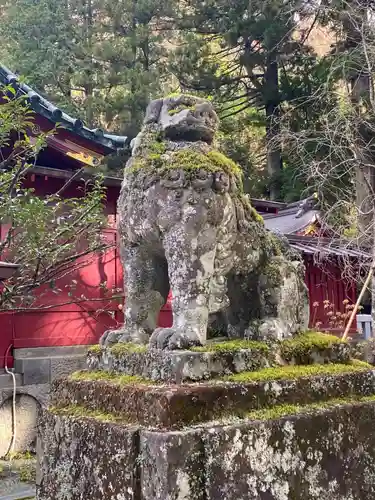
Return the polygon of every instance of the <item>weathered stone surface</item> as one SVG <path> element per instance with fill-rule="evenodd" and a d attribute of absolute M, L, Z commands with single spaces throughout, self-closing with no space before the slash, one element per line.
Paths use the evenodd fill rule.
<path fill-rule="evenodd" d="M 51 362 L 49 358 L 23 358 L 19 359 L 15 359 L 14 366 L 16 372 L 23 374 L 23 383 L 26 385 L 45 384 L 50 382 L 50 378 Z"/>
<path fill-rule="evenodd" d="M 0 395 L 2 390 L 7 389 L 13 389 L 13 376 L 5 372 L 0 374 Z M 18 386 L 22 384 L 22 376 L 19 374 L 15 374 L 16 380 L 16 385 Z M 0 398 L 0 406 L 1 404 L 1 396 Z"/>
<path fill-rule="evenodd" d="M 93 418 L 56 415 L 52 412 L 42 412 L 39 429 L 40 448 L 39 452 L 40 470 L 38 500 L 214 500 L 320 500 L 324 498 L 331 500 L 373 500 L 375 496 L 375 434 L 373 430 L 375 415 L 375 402 L 336 406 L 307 413 L 264 421 L 244 421 L 227 425 L 213 422 L 180 431 L 160 431 L 130 428 L 113 422 L 100 422 Z"/>
<path fill-rule="evenodd" d="M 284 380 L 249 383 L 238 383 L 222 382 L 187 385 L 156 386 L 139 384 L 129 385 L 117 384 L 113 381 L 66 380 L 58 381 L 52 386 L 52 403 L 61 406 L 79 405 L 91 410 L 97 410 L 123 416 L 128 420 L 146 426 L 165 428 L 179 428 L 184 425 L 216 419 L 224 415 L 243 416 L 250 410 L 268 407 L 278 404 L 298 404 L 315 402 L 344 396 L 355 395 L 367 396 L 375 393 L 375 378 L 373 370 L 341 375 L 324 375 L 312 377 L 302 377 L 292 380 Z"/>
<path fill-rule="evenodd" d="M 15 349 L 15 371 L 23 376 L 23 385 L 29 385 L 46 384 L 61 376 L 69 374 L 85 367 L 88 346 L 58 346 L 54 347 L 34 348 Z"/>
<path fill-rule="evenodd" d="M 205 345 L 209 323 L 214 322 L 216 314 L 221 314 L 221 327 L 226 335 L 236 337 L 285 339 L 308 327 L 308 305 L 303 266 L 299 255 L 291 250 L 287 242 L 267 232 L 261 218 L 251 206 L 247 197 L 243 194 L 241 168 L 213 148 L 213 138 L 218 126 L 218 119 L 211 103 L 197 97 L 183 95 L 154 101 L 150 104 L 142 130 L 133 143 L 132 157 L 126 166 L 118 206 L 118 225 L 124 271 L 125 307 L 125 323 L 120 330 L 106 332 L 100 342 L 106 345 L 119 341 L 147 344 L 163 349 L 183 349 L 193 345 Z M 158 314 L 172 288 L 173 327 L 156 329 Z"/>
<path fill-rule="evenodd" d="M 86 366 L 86 355 L 73 355 L 65 357 L 59 356 L 50 358 L 50 377 L 51 381 L 52 381 L 65 375 L 68 375 L 78 370 L 84 369 Z"/>
<path fill-rule="evenodd" d="M 103 422 L 88 418 L 79 418 L 60 415 L 44 410 L 39 417 L 38 439 L 40 476 L 37 498 L 43 500 L 140 500 L 136 471 L 139 438 L 137 429 L 110 422 Z"/>
<path fill-rule="evenodd" d="M 240 425 L 207 428 L 207 432 L 202 434 L 205 450 L 205 469 L 207 500 L 223 499 L 228 500 L 316 500 L 324 498 L 331 500 L 373 500 L 375 496 L 375 436 L 374 429 L 375 403 L 343 406 L 309 415 L 302 415 L 263 422 L 250 422 Z"/>
<path fill-rule="evenodd" d="M 302 351 L 283 348 L 284 343 L 256 347 L 248 349 L 240 349 L 232 351 L 209 351 L 205 352 L 183 351 L 164 351 L 156 349 L 149 349 L 142 352 L 133 352 L 131 347 L 127 351 L 126 344 L 119 344 L 108 349 L 88 351 L 87 364 L 90 370 L 100 369 L 112 371 L 129 375 L 137 375 L 151 380 L 176 383 L 182 383 L 188 381 L 198 381 L 210 379 L 215 377 L 248 371 L 254 371 L 266 367 L 290 364 L 323 364 L 328 362 L 339 363 L 347 363 L 350 359 L 350 346 L 346 343 L 336 342 L 323 348 L 313 345 L 308 349 Z M 115 349 L 122 345 L 124 349 Z"/>
<path fill-rule="evenodd" d="M 16 397 L 16 438 L 14 448 L 14 452 L 18 452 L 22 453 L 28 450 L 35 449 L 37 419 L 39 404 L 37 400 L 31 396 L 19 393 Z M 13 399 L 11 395 L 0 407 L 0 458 L 3 458 L 9 451 L 13 433 Z"/>
<path fill-rule="evenodd" d="M 14 358 L 17 359 L 43 358 L 60 357 L 64 357 L 66 358 L 70 356 L 86 355 L 89 345 L 71 345 L 69 346 L 62 346 L 42 347 L 22 348 L 18 348 L 14 349 Z"/>
<path fill-rule="evenodd" d="M 179 432 L 164 432 L 142 431 L 140 437 L 140 451 L 142 500 L 206 500 L 204 476 L 204 455 L 200 432 L 196 430 Z"/>
<path fill-rule="evenodd" d="M 375 339 L 371 337 L 371 339 L 359 342 L 351 342 L 351 357 L 362 360 L 371 364 L 375 366 Z"/>
<path fill-rule="evenodd" d="M 108 349 L 100 354 L 88 354 L 87 364 L 90 369 L 103 369 L 131 375 L 138 375 L 156 381 L 179 383 L 190 381 L 198 381 L 244 371 L 251 371 L 275 365 L 275 355 L 271 352 L 254 349 L 241 350 L 236 352 L 221 353 L 209 352 L 175 351 L 164 351 L 154 349 L 144 352 L 125 352 L 119 355 L 112 354 Z"/>

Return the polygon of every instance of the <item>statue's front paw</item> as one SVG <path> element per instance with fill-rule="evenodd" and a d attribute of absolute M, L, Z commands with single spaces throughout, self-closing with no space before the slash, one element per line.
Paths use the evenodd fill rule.
<path fill-rule="evenodd" d="M 186 349 L 196 345 L 201 345 L 198 337 L 194 334 L 188 335 L 173 328 L 157 328 L 152 335 L 150 339 L 150 347 L 160 349 L 177 350 Z"/>
<path fill-rule="evenodd" d="M 184 333 L 177 331 L 170 338 L 168 344 L 168 350 L 176 350 L 189 349 L 190 347 L 202 345 L 199 339 L 195 334 L 187 335 Z"/>
<path fill-rule="evenodd" d="M 104 347 L 104 348 L 108 347 L 113 344 L 117 343 L 124 332 L 120 330 L 108 330 L 100 337 L 99 342 L 100 346 Z"/>
<path fill-rule="evenodd" d="M 150 338 L 150 340 L 149 344 L 150 348 L 161 349 L 166 349 L 168 346 L 169 340 L 175 332 L 176 331 L 172 328 L 157 328 L 153 333 Z"/>

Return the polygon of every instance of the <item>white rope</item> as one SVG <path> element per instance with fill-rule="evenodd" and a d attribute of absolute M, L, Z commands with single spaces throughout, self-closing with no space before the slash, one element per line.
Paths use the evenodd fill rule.
<path fill-rule="evenodd" d="M 15 445 L 16 437 L 16 388 L 17 390 L 16 383 L 16 378 L 14 373 L 8 369 L 7 362 L 7 357 L 6 355 L 5 362 L 5 369 L 6 373 L 12 376 L 13 382 L 13 388 L 12 409 L 12 437 L 10 445 L 8 450 L 7 455 L 12 454 L 13 454 Z"/>

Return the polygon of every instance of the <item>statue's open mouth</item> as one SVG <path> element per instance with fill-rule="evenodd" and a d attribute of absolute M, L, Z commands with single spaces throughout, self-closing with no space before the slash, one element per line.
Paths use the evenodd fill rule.
<path fill-rule="evenodd" d="M 190 142 L 199 141 L 203 141 L 208 143 L 212 142 L 214 134 L 214 129 L 209 127 L 200 119 L 196 118 L 190 113 L 183 122 L 178 123 L 180 124 L 165 128 L 165 136 L 173 140 L 178 140 L 183 139 Z"/>

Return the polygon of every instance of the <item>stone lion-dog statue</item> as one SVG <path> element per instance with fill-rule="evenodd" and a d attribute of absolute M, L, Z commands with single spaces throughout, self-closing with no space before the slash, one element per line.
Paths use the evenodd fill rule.
<path fill-rule="evenodd" d="M 240 167 L 215 148 L 215 136 L 219 121 L 211 103 L 195 96 L 181 95 L 152 101 L 148 107 L 142 130 L 133 142 L 132 155 L 126 165 L 118 206 L 118 227 L 121 259 L 124 270 L 124 287 L 125 291 L 124 324 L 120 329 L 105 332 L 100 342 L 104 347 L 117 342 L 148 343 L 153 348 L 173 350 L 206 344 L 208 327 L 216 323 L 221 331 L 230 338 L 267 339 L 283 339 L 294 335 L 307 328 L 308 318 L 307 290 L 304 281 L 304 267 L 298 254 L 293 251 L 287 242 L 266 230 L 262 218 L 251 205 L 249 199 L 242 191 L 242 173 Z M 172 290 L 173 325 L 169 328 L 156 328 L 160 310 Z"/>

